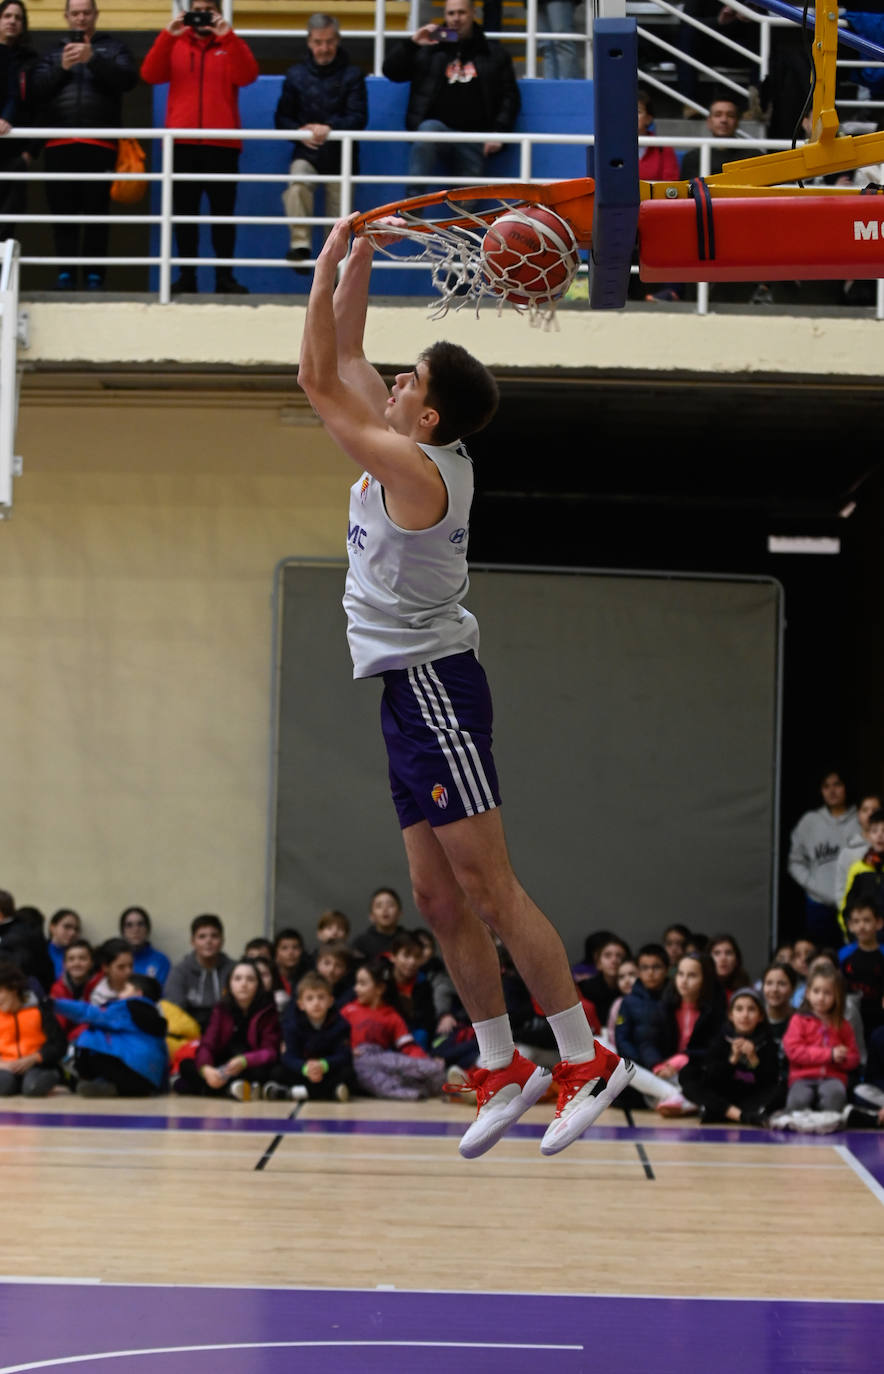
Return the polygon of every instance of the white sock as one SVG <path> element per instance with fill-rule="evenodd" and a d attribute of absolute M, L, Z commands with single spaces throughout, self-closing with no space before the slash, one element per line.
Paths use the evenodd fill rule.
<path fill-rule="evenodd" d="M 582 1002 L 573 1007 L 547 1017 L 548 1022 L 554 1033 L 561 1059 L 573 1063 L 590 1062 L 595 1056 L 594 1038 Z"/>
<path fill-rule="evenodd" d="M 514 1047 L 511 1025 L 507 1013 L 494 1018 L 473 1023 L 473 1028 L 476 1034 L 479 1047 L 479 1065 L 490 1071 L 507 1067 L 513 1059 Z"/>

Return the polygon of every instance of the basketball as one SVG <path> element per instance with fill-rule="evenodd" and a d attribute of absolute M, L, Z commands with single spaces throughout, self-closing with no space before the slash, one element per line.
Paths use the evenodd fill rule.
<path fill-rule="evenodd" d="M 579 264 L 576 240 L 569 224 L 545 206 L 527 206 L 503 214 L 496 219 L 485 234 L 482 245 L 482 266 L 488 283 L 510 303 L 518 305 L 543 304 L 559 299 L 567 290 L 577 271 Z"/>

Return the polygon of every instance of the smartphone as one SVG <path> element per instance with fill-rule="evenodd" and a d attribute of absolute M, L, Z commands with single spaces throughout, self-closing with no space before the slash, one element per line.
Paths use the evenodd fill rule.
<path fill-rule="evenodd" d="M 436 38 L 441 42 L 454 42 L 458 41 L 460 36 L 457 30 L 439 26 L 436 31 Z"/>

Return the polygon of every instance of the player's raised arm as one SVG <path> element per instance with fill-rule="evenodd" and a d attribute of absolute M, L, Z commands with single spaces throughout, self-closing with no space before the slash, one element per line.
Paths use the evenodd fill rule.
<path fill-rule="evenodd" d="M 418 438 L 431 443 L 439 415 L 431 405 L 412 402 L 404 412 L 409 418 L 408 433 L 405 424 L 393 427 L 388 423 L 392 397 L 379 409 L 376 387 L 366 385 L 366 372 L 351 358 L 342 362 L 335 311 L 335 279 L 337 268 L 347 253 L 350 234 L 349 221 L 341 220 L 334 226 L 318 258 L 308 304 L 297 380 L 334 440 L 362 468 L 380 481 L 395 503 L 397 522 L 409 528 L 424 528 L 438 520 L 445 507 L 444 487 L 437 469 L 418 446 Z M 364 306 L 359 306 L 358 279 L 353 280 L 353 317 L 345 328 L 345 351 L 353 348 L 361 318 L 364 327 Z M 396 382 L 407 386 L 416 373 L 403 374 Z M 345 292 L 342 297 L 342 315 L 348 317 Z M 356 271 L 367 270 L 363 261 Z M 358 373 L 357 382 L 348 373 Z"/>
<path fill-rule="evenodd" d="M 389 395 L 387 387 L 379 373 L 367 360 L 364 351 L 364 337 L 373 254 L 373 245 L 367 238 L 356 238 L 353 243 L 345 268 L 334 294 L 334 312 L 337 340 L 339 374 L 363 394 L 370 404 L 374 405 L 379 415 L 383 415 Z"/>

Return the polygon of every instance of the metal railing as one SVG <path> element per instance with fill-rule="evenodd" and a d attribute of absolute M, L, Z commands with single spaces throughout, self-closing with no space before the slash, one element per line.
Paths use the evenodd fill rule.
<path fill-rule="evenodd" d="M 173 269 L 206 266 L 226 268 L 291 268 L 291 262 L 275 253 L 269 242 L 267 254 L 259 257 L 180 257 L 172 251 L 175 225 L 249 225 L 271 230 L 301 224 L 311 229 L 329 226 L 333 221 L 324 215 L 295 220 L 283 215 L 173 215 L 173 186 L 178 181 L 225 182 L 288 185 L 292 179 L 288 171 L 251 173 L 175 173 L 173 159 L 175 139 L 266 141 L 286 144 L 309 131 L 253 129 L 225 130 L 127 127 L 64 129 L 64 136 L 69 139 L 131 137 L 160 148 L 160 165 L 144 173 L 48 173 L 41 171 L 6 173 L 8 179 L 23 182 L 145 180 L 159 188 L 159 207 L 144 213 L 121 213 L 90 217 L 88 222 L 115 225 L 141 225 L 158 229 L 157 251 L 139 255 L 95 257 L 21 254 L 21 266 L 95 267 L 136 266 L 159 269 L 156 296 L 162 305 L 170 304 Z M 414 177 L 388 170 L 381 174 L 353 174 L 354 143 L 404 143 L 404 131 L 333 131 L 328 138 L 341 144 L 341 176 L 299 175 L 297 181 L 317 185 L 340 182 L 342 216 L 353 210 L 355 188 L 375 185 L 387 188 L 420 184 L 430 190 L 452 186 L 451 177 Z M 575 146 L 585 150 L 595 142 L 591 135 L 525 133 L 493 134 L 495 141 L 518 148 L 518 170 L 511 179 L 530 182 L 550 179 L 533 175 L 533 151 L 540 146 Z M 677 139 L 679 148 L 700 148 L 700 176 L 710 175 L 712 148 L 747 150 L 746 138 L 713 139 L 696 136 Z M 84 224 L 82 216 L 41 214 L 15 214 L 15 224 Z M 407 142 L 464 143 L 464 135 L 409 132 Z M 14 130 L 6 137 L 50 139 L 60 132 L 49 127 Z M 384 258 L 383 268 L 396 272 L 426 270 L 425 264 Z M 785 140 L 748 139 L 760 151 L 774 151 L 792 146 Z M 709 288 L 702 283 L 698 285 L 697 312 L 704 315 L 709 309 Z M 672 146 L 670 137 L 641 137 L 639 147 Z M 878 281 L 876 318 L 884 318 L 884 282 Z M 484 184 L 488 177 L 462 177 L 457 184 Z M 484 143 L 491 134 L 474 135 L 476 143 Z M 309 267 L 310 259 L 298 264 Z"/>

